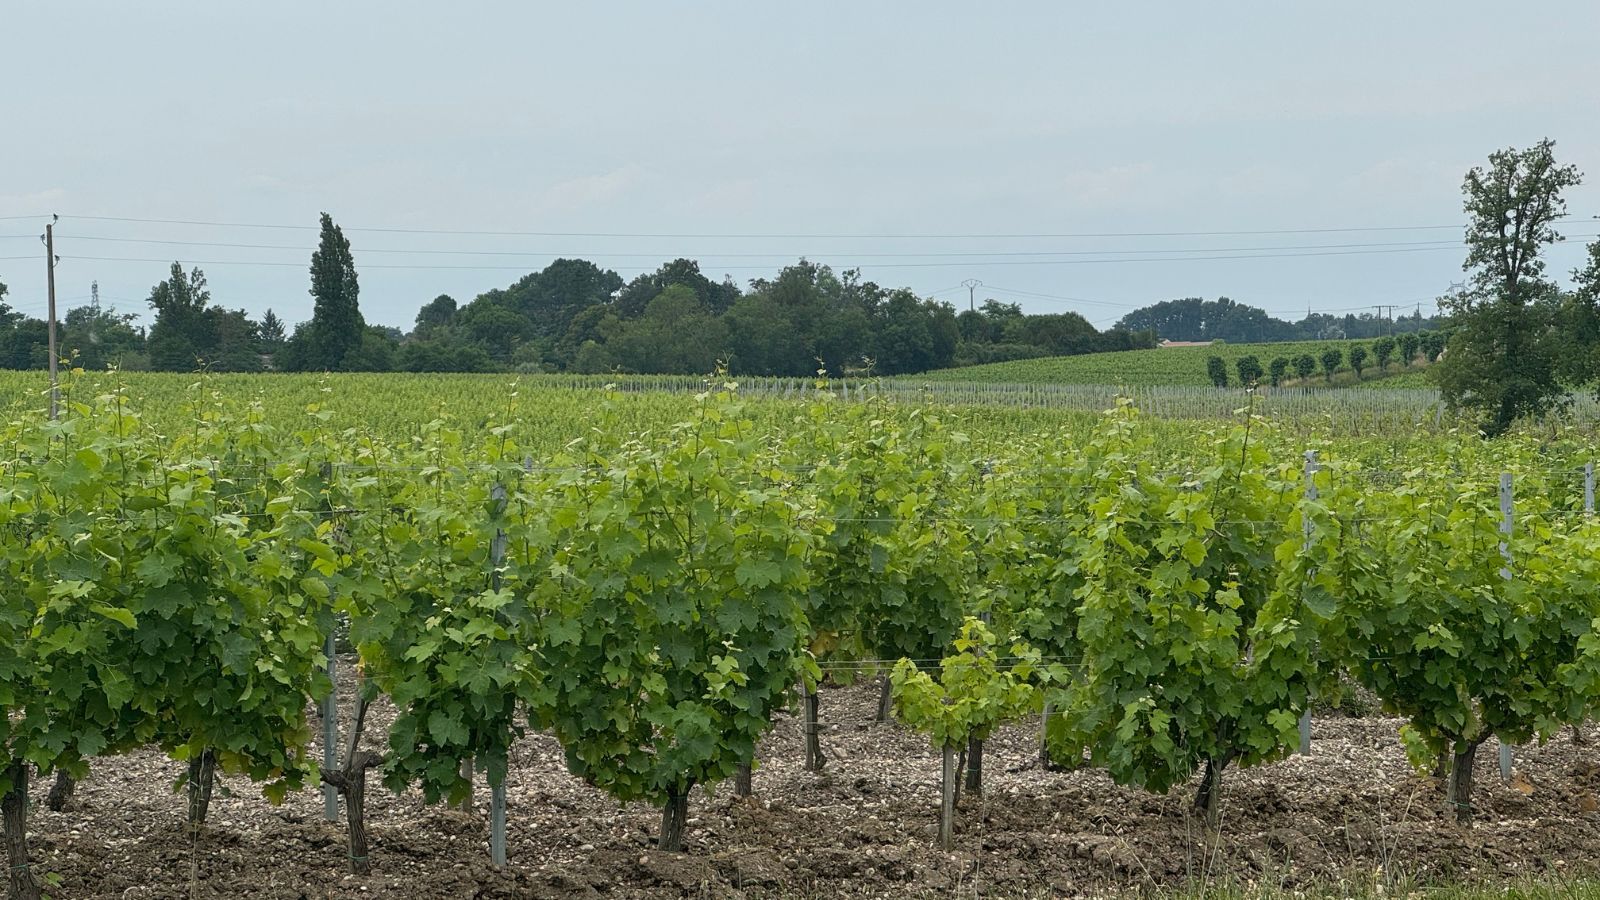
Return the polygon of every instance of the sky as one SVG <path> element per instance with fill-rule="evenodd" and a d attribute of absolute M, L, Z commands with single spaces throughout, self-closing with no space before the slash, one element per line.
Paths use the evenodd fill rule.
<path fill-rule="evenodd" d="M 205 269 L 214 302 L 295 322 L 311 317 L 308 268 L 319 212 L 329 212 L 351 238 L 367 321 L 408 328 L 421 304 L 444 292 L 463 302 L 565 256 L 583 256 L 628 278 L 682 255 L 743 284 L 803 257 L 958 305 L 993 297 L 1033 312 L 1077 311 L 1102 328 L 1136 307 L 1173 297 L 1225 295 L 1285 317 L 1391 306 L 1425 311 L 1461 275 L 1461 176 L 1495 149 L 1555 138 L 1558 158 L 1587 172 L 1589 183 L 1568 193 L 1570 241 L 1547 251 L 1551 272 L 1565 278 L 1600 225 L 1600 5 L 1589 0 L 1296 3 L 833 2 L 777 3 L 272 2 L 258 3 L 9 0 L 0 16 L 0 263 L 13 308 L 44 315 L 43 224 L 55 213 L 61 312 L 87 301 L 96 280 L 104 303 L 148 316 L 146 298 L 174 260 Z"/>

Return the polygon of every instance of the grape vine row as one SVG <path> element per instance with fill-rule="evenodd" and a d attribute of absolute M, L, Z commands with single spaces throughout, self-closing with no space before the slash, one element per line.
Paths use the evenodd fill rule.
<path fill-rule="evenodd" d="M 893 709 L 947 752 L 986 736 L 997 722 L 1047 708 L 1041 749 L 1054 765 L 1105 767 L 1117 781 L 1164 792 L 1199 775 L 1198 806 L 1213 817 L 1227 767 L 1264 764 L 1294 751 L 1307 704 L 1353 679 L 1407 719 L 1406 744 L 1418 765 L 1452 768 L 1451 808 L 1469 817 L 1471 754 L 1488 738 L 1524 743 L 1593 714 L 1600 694 L 1600 524 L 1586 514 L 1575 466 L 1530 435 L 1494 444 L 1455 437 L 1398 478 L 1380 477 L 1324 442 L 1315 471 L 1299 466 L 1305 441 L 1245 412 L 1236 424 L 1198 432 L 1179 456 L 1124 402 L 1078 444 L 1028 439 L 981 449 L 934 413 L 888 414 L 880 404 L 814 400 L 776 427 L 758 426 L 734 390 L 708 389 L 670 429 L 631 430 L 598 403 L 587 434 L 536 460 L 521 435 L 541 424 L 513 393 L 488 427 L 463 431 L 440 417 L 400 444 L 357 427 L 334 427 L 316 404 L 297 423 L 248 404 L 197 393 L 178 427 L 147 424 L 124 390 L 70 398 L 59 421 L 17 417 L 0 430 L 0 773 L 14 895 L 32 896 L 23 833 L 30 773 L 84 775 L 94 759 L 154 745 L 179 763 L 195 829 L 202 829 L 214 771 L 249 778 L 273 803 L 321 779 L 346 797 L 354 870 L 369 870 L 361 800 L 369 768 L 394 792 L 417 788 L 429 803 L 466 797 L 469 761 L 502 793 L 509 752 L 529 728 L 557 737 L 572 772 L 615 797 L 662 807 L 661 847 L 681 844 L 690 796 L 758 765 L 756 743 L 799 684 L 814 723 L 817 683 L 849 669 L 892 675 Z M 340 768 L 331 771 L 313 758 L 312 715 L 331 689 L 325 639 L 335 631 L 356 650 L 360 701 Z M 365 735 L 365 710 L 382 695 L 398 712 L 383 734 Z M 1517 479 L 1517 508 L 1508 534 L 1496 494 L 1501 472 Z M 819 769 L 824 751 L 813 727 L 807 735 Z"/>

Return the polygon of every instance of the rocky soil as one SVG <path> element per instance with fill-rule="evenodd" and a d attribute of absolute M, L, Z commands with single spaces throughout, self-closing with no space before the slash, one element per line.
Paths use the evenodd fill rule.
<path fill-rule="evenodd" d="M 1393 719 L 1326 717 L 1315 721 L 1313 753 L 1261 768 L 1228 774 L 1221 834 L 1209 840 L 1189 810 L 1187 791 L 1164 797 L 1115 786 L 1101 771 L 1049 772 L 1036 763 L 1037 721 L 1006 729 L 988 746 L 983 797 L 965 798 L 954 852 L 934 849 L 940 760 L 919 736 L 873 721 L 876 686 L 824 689 L 825 749 L 832 759 L 820 776 L 804 772 L 799 720 L 782 714 L 763 746 L 751 800 L 737 800 L 728 786 L 693 799 L 686 855 L 660 854 L 651 848 L 660 813 L 645 805 L 620 805 L 567 774 L 554 739 L 537 734 L 518 744 L 508 781 L 510 865 L 498 870 L 488 864 L 485 785 L 472 813 L 425 806 L 417 793 L 394 797 L 373 779 L 368 802 L 373 875 L 349 876 L 342 823 L 323 822 L 321 793 L 308 790 L 273 808 L 242 778 L 222 781 L 198 848 L 185 831 L 186 800 L 169 789 L 180 767 L 151 751 L 99 762 L 63 813 L 36 807 L 31 828 L 35 871 L 59 876 L 56 898 L 254 898 L 1041 897 L 1138 892 L 1210 882 L 1295 888 L 1424 880 L 1477 881 L 1580 874 L 1600 869 L 1600 743 L 1574 744 L 1571 735 L 1519 751 L 1513 781 L 1500 781 L 1492 742 L 1478 754 L 1479 822 L 1463 829 L 1444 819 L 1442 785 L 1408 769 Z"/>

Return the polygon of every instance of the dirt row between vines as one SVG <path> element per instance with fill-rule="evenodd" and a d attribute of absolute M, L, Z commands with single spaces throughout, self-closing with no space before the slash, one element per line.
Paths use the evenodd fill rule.
<path fill-rule="evenodd" d="M 241 777 L 221 782 L 198 854 L 185 831 L 185 799 L 169 789 L 179 767 L 151 751 L 99 762 L 63 813 L 36 807 L 31 824 L 35 871 L 60 876 L 59 898 L 339 898 L 950 897 L 1042 897 L 1135 892 L 1207 881 L 1297 888 L 1342 882 L 1367 885 L 1386 879 L 1474 881 L 1588 873 L 1600 868 L 1600 742 L 1575 745 L 1569 735 L 1519 751 L 1513 782 L 1499 780 L 1493 743 L 1478 754 L 1479 823 L 1464 829 L 1444 820 L 1441 785 L 1408 769 L 1393 719 L 1328 717 L 1315 721 L 1313 754 L 1228 775 L 1220 839 L 1207 844 L 1182 792 L 1162 797 L 1116 786 L 1102 771 L 1049 772 L 1036 765 L 1037 721 L 999 732 L 986 753 L 985 797 L 965 800 L 954 852 L 934 849 L 940 761 L 920 736 L 872 722 L 877 688 L 862 685 L 823 690 L 824 747 L 832 759 L 820 776 L 804 772 L 800 723 L 785 712 L 765 740 L 751 800 L 735 800 L 730 786 L 692 801 L 687 854 L 670 856 L 651 849 L 660 813 L 645 804 L 620 805 L 567 774 L 555 740 L 534 734 L 517 745 L 508 779 L 510 864 L 497 871 L 487 861 L 486 788 L 480 784 L 474 813 L 425 806 L 415 791 L 399 797 L 373 783 L 367 800 L 374 874 L 359 878 L 347 874 L 343 825 L 323 822 L 321 792 L 304 790 L 273 808 Z"/>

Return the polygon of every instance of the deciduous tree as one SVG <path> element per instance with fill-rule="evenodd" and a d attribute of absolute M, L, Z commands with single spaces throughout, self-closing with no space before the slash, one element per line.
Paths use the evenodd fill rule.
<path fill-rule="evenodd" d="M 1471 274 L 1468 290 L 1444 299 L 1455 326 L 1438 378 L 1445 399 L 1451 406 L 1477 413 L 1485 436 L 1502 435 L 1518 417 L 1541 414 L 1567 394 L 1557 371 L 1559 332 L 1551 328 L 1559 301 L 1556 286 L 1546 277 L 1542 249 L 1562 238 L 1554 226 L 1567 209 L 1561 192 L 1582 182 L 1577 167 L 1556 163 L 1553 141 L 1546 139 L 1525 150 L 1510 148 L 1491 153 L 1488 166 L 1470 169 L 1463 182 L 1464 207 L 1469 219 L 1466 231 L 1467 256 L 1463 268 Z"/>

